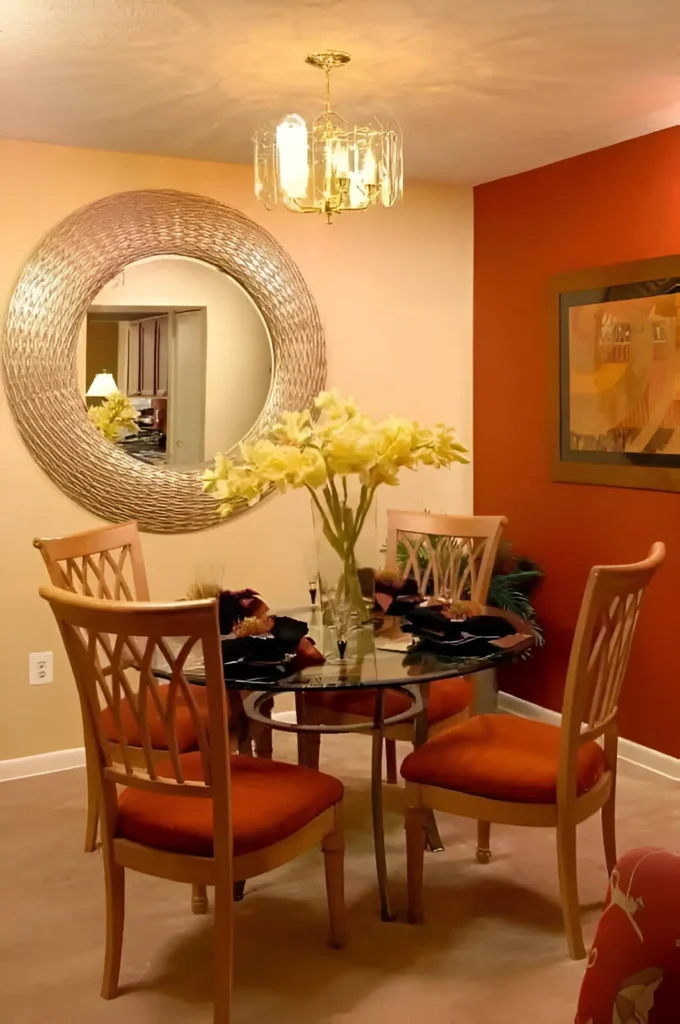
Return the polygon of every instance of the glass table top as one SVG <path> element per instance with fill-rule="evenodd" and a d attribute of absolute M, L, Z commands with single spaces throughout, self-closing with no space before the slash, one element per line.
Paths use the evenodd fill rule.
<path fill-rule="evenodd" d="M 477 657 L 444 653 L 441 648 L 423 647 L 412 634 L 401 632 L 401 619 L 387 616 L 383 622 L 356 629 L 350 633 L 344 658 L 339 658 L 333 629 L 322 624 L 320 608 L 308 605 L 273 610 L 273 614 L 285 615 L 308 622 L 309 635 L 326 658 L 325 664 L 309 666 L 291 674 L 283 674 L 278 678 L 239 678 L 238 663 L 225 663 L 225 681 L 227 688 L 265 692 L 329 689 L 353 689 L 420 684 L 443 678 L 470 675 L 484 671 L 512 658 L 531 647 L 534 642 L 530 627 L 520 620 L 510 619 L 519 632 L 511 640 L 513 645 L 495 649 L 489 644 L 489 653 Z M 185 664 L 185 676 L 190 682 L 203 682 L 203 665 L 196 659 Z M 503 614 L 489 609 L 494 614 Z"/>

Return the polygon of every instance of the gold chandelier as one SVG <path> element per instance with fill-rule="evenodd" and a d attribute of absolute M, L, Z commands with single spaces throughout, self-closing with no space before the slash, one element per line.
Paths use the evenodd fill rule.
<path fill-rule="evenodd" d="M 390 208 L 403 196 L 402 142 L 400 130 L 393 126 L 373 125 L 349 127 L 346 121 L 332 110 L 330 96 L 330 74 L 333 69 L 349 62 L 349 54 L 334 49 L 308 55 L 305 62 L 324 71 L 326 78 L 326 110 L 308 126 L 303 118 L 296 114 L 287 115 L 278 125 L 261 129 L 255 135 L 255 195 L 269 208 L 280 203 L 293 212 L 315 212 L 325 214 L 330 224 L 333 215 L 350 210 L 364 210 L 378 202 Z"/>

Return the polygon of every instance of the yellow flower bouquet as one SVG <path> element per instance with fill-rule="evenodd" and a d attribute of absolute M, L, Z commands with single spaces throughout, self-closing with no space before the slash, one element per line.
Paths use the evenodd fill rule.
<path fill-rule="evenodd" d="M 137 434 L 139 429 L 136 421 L 139 417 L 139 412 L 134 408 L 126 395 L 119 391 L 114 391 L 101 404 L 91 407 L 88 411 L 88 418 L 107 441 L 116 442 L 121 429 Z"/>
<path fill-rule="evenodd" d="M 284 413 L 267 438 L 241 447 L 241 461 L 235 462 L 218 454 L 214 468 L 203 473 L 203 489 L 217 497 L 222 515 L 227 516 L 245 505 L 253 505 L 273 487 L 281 491 L 304 487 L 310 492 L 315 519 L 341 566 L 336 579 L 320 581 L 322 595 L 333 608 L 335 621 L 355 610 L 365 612 L 359 581 L 356 548 L 379 485 L 397 486 L 400 471 L 424 465 L 439 468 L 467 462 L 465 447 L 456 442 L 453 429 L 442 424 L 427 429 L 412 421 L 392 416 L 377 422 L 361 412 L 352 398 L 344 399 L 334 390 L 319 394 L 311 410 Z"/>

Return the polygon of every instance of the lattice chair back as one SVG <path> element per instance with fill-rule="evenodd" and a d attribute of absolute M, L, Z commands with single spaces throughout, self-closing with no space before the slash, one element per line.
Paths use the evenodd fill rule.
<path fill-rule="evenodd" d="M 562 758 L 560 771 L 562 786 L 575 785 L 577 751 L 584 742 L 605 736 L 605 752 L 609 760 L 616 756 L 617 726 L 620 694 L 626 674 L 644 592 L 665 557 L 665 545 L 657 541 L 646 559 L 636 564 L 617 566 L 596 566 L 591 569 L 581 606 L 574 635 L 567 674 L 563 710 Z"/>
<path fill-rule="evenodd" d="M 163 794 L 214 799 L 216 821 L 218 812 L 228 816 L 228 787 L 229 773 L 227 709 L 216 602 L 211 600 L 170 604 L 131 603 L 88 598 L 53 587 L 43 587 L 39 594 L 49 602 L 58 624 L 77 685 L 87 735 L 86 756 L 96 758 L 104 801 L 103 830 L 105 821 L 114 836 L 117 811 L 117 786 L 131 787 Z M 176 709 L 180 703 L 190 709 L 202 768 L 203 781 L 187 780 L 183 771 L 177 729 Z M 204 673 L 209 714 L 207 726 L 194 698 L 196 689 L 185 677 L 192 663 Z M 158 758 L 151 741 L 150 708 L 156 721 L 162 723 L 168 760 L 161 776 L 158 771 Z M 102 721 L 102 710 L 108 708 L 118 728 L 119 759 L 113 761 Z M 121 714 L 123 700 L 134 717 L 142 747 L 129 750 Z M 159 673 L 169 678 L 167 696 L 161 699 Z"/>
<path fill-rule="evenodd" d="M 131 521 L 123 524 L 100 528 L 60 538 L 36 538 L 33 543 L 40 550 L 53 585 L 72 592 L 106 600 L 149 601 L 149 590 L 137 522 Z"/>
<path fill-rule="evenodd" d="M 482 605 L 486 604 L 491 578 L 502 531 L 507 522 L 503 516 L 460 516 L 391 510 L 387 512 L 388 526 L 386 557 L 386 568 L 402 577 L 415 579 L 421 594 L 427 594 L 452 600 L 469 599 Z"/>

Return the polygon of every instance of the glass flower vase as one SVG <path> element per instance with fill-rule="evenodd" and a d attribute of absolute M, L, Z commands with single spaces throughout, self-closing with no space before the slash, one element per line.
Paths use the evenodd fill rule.
<path fill-rule="evenodd" d="M 313 491 L 312 506 L 319 585 L 319 592 L 323 621 L 340 657 L 344 657 L 350 632 L 371 620 L 375 596 L 375 575 L 378 562 L 378 550 L 376 509 L 371 492 L 352 477 L 337 477 L 322 491 Z"/>

